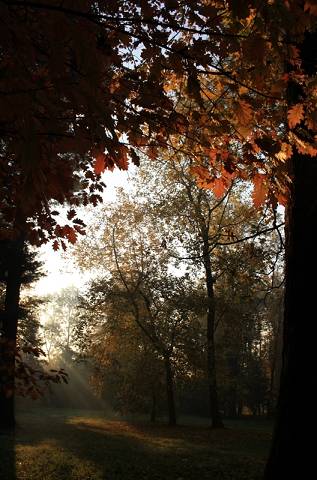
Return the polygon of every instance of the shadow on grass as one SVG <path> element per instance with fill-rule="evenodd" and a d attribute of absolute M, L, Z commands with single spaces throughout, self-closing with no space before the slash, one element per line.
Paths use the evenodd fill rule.
<path fill-rule="evenodd" d="M 244 445 L 241 441 L 241 433 L 227 431 L 215 432 L 202 428 L 179 427 L 171 429 L 163 425 L 154 426 L 93 418 L 49 415 L 45 417 L 36 415 L 25 416 L 22 420 L 24 424 L 17 437 L 17 451 L 20 463 L 26 462 L 28 476 L 24 476 L 25 469 L 19 467 L 17 479 L 37 480 L 43 478 L 47 480 L 139 480 L 143 479 L 164 480 L 193 480 L 197 478 L 217 480 L 256 480 L 261 478 L 265 453 L 265 441 L 260 441 L 260 452 L 248 453 L 248 447 L 255 442 L 257 437 L 248 438 Z M 8 480 L 12 477 L 3 477 Z"/>
<path fill-rule="evenodd" d="M 0 430 L 0 480 L 16 480 L 16 469 L 15 446 L 15 434 L 11 432 L 4 430 Z"/>

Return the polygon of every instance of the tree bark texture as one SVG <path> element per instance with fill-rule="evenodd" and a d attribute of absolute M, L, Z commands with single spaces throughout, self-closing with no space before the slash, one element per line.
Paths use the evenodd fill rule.
<path fill-rule="evenodd" d="M 265 480 L 284 478 L 288 471 L 293 474 L 296 470 L 301 471 L 302 478 L 310 478 L 304 476 L 304 470 L 314 458 L 308 455 L 312 439 L 308 433 L 306 412 L 314 412 L 316 384 L 316 360 L 317 306 L 316 302 L 317 292 L 316 279 L 317 265 L 317 233 L 316 229 L 317 211 L 316 186 L 317 172 L 317 159 L 300 155 L 294 155 L 293 162 L 293 188 L 292 201 L 288 209 L 286 268 L 286 283 L 283 340 L 282 369 L 275 428 L 271 450 L 265 473 Z"/>
<path fill-rule="evenodd" d="M 312 447 L 314 443 L 311 438 L 310 431 L 314 431 L 316 421 L 305 416 L 315 411 L 316 371 L 317 306 L 316 302 L 317 294 L 316 278 L 317 266 L 317 200 L 316 196 L 317 168 L 317 158 L 299 154 L 295 152 L 292 158 L 291 171 L 293 180 L 291 198 L 287 211 L 286 242 L 286 281 L 284 307 L 283 348 L 280 387 L 272 445 L 264 476 L 265 480 L 273 480 L 283 478 L 309 478 L 315 469 L 315 458 Z M 317 32 L 308 33 L 299 47 L 303 69 L 307 75 L 315 75 L 317 65 Z M 300 87 L 290 85 L 289 102 L 293 104 L 303 101 L 303 93 Z"/>

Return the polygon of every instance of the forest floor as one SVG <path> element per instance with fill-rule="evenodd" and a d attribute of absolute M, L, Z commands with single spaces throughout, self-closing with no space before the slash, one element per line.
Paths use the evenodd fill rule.
<path fill-rule="evenodd" d="M 160 423 L 153 425 L 144 422 L 128 421 L 103 418 L 100 412 L 41 409 L 34 413 L 23 413 L 18 416 L 18 426 L 14 436 L 0 432 L 0 480 L 7 480 L 198 480 L 256 480 L 261 478 L 270 442 L 271 425 L 266 419 L 254 420 L 250 419 L 227 422 L 225 430 L 212 430 L 205 425 L 200 425 L 195 421 L 173 428 Z"/>

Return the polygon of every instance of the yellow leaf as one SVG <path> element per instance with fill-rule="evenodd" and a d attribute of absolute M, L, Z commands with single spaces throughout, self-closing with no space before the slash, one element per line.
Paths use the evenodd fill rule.
<path fill-rule="evenodd" d="M 283 162 L 284 162 L 292 156 L 293 150 L 291 145 L 283 142 L 281 145 L 281 148 L 279 152 L 275 155 L 276 157 L 277 158 Z"/>
<path fill-rule="evenodd" d="M 317 155 L 317 149 L 308 143 L 305 142 L 301 139 L 294 135 L 295 143 L 296 143 L 296 147 L 299 153 L 304 155 L 308 155 L 313 157 Z"/>

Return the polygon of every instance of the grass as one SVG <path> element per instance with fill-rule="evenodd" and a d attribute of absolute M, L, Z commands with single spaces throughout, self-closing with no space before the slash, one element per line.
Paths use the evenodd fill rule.
<path fill-rule="evenodd" d="M 18 420 L 19 424 L 15 435 L 0 434 L 0 480 L 173 480 L 192 480 L 196 479 L 221 480 L 256 480 L 261 478 L 270 442 L 270 427 L 266 421 L 240 421 L 230 422 L 226 429 L 214 431 L 190 419 L 186 425 L 170 428 L 164 424 L 152 425 L 142 422 L 103 418 L 99 412 L 90 412 L 43 409 L 33 413 L 26 413 L 19 416 Z"/>

